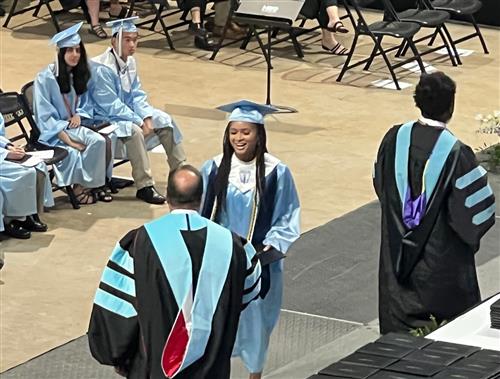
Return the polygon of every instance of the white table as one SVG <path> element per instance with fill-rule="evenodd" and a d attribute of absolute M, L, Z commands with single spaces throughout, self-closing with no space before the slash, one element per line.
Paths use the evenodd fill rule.
<path fill-rule="evenodd" d="M 500 298 L 500 293 L 499 293 L 454 320 L 425 337 L 430 339 L 478 347 L 500 351 L 500 330 L 491 328 L 490 313 L 490 306 Z"/>

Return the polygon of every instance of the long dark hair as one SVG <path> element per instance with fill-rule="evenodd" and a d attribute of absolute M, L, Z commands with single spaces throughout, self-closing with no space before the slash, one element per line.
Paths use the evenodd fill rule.
<path fill-rule="evenodd" d="M 223 156 L 215 180 L 215 194 L 217 201 L 217 210 L 216 217 L 220 215 L 221 210 L 225 208 L 225 203 L 227 192 L 228 182 L 231 166 L 231 161 L 234 151 L 229 139 L 231 122 L 230 121 L 224 132 L 223 145 Z M 256 187 L 259 198 L 261 200 L 265 189 L 265 159 L 264 154 L 267 153 L 267 139 L 264 125 L 258 124 L 252 124 L 256 126 L 257 134 L 257 141 L 255 150 L 256 166 Z"/>
<path fill-rule="evenodd" d="M 77 65 L 68 71 L 68 67 L 65 61 L 64 56 L 68 48 L 61 48 L 58 53 L 59 75 L 57 76 L 57 80 L 61 93 L 65 94 L 71 91 L 70 71 L 73 75 L 73 86 L 77 95 L 81 95 L 87 91 L 87 84 L 91 76 L 85 48 L 82 40 L 79 45 L 80 47 L 80 59 Z"/>

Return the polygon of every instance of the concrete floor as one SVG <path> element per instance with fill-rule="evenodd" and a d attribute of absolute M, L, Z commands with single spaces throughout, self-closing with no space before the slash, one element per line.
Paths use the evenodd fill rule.
<path fill-rule="evenodd" d="M 306 57 L 302 60 L 296 59 L 290 46 L 286 43 L 275 48 L 273 79 L 273 103 L 296 107 L 300 113 L 270 117 L 267 124 L 270 151 L 290 166 L 299 189 L 303 211 L 302 230 L 308 230 L 359 207 L 375 198 L 371 183 L 371 165 L 381 138 L 389 126 L 418 117 L 412 101 L 412 88 L 398 92 L 370 87 L 369 82 L 389 76 L 385 68 L 378 60 L 369 73 L 358 70 L 351 71 L 342 84 L 334 82 L 343 59 L 322 54 L 317 36 L 306 41 Z M 0 249 L 6 253 L 6 266 L 0 273 L 1 319 L 0 372 L 83 334 L 86 330 L 94 292 L 103 267 L 114 244 L 126 231 L 166 212 L 166 207 L 148 205 L 134 200 L 134 190 L 129 188 L 117 195 L 112 203 L 83 207 L 78 211 L 72 210 L 62 196 L 57 206 L 43 217 L 49 225 L 49 233 L 35 235 L 30 241 L 7 240 L 0 243 Z M 163 36 L 142 30 L 138 58 L 141 79 L 153 104 L 173 115 L 184 133 L 184 144 L 190 162 L 197 166 L 220 151 L 222 132 L 225 126 L 224 115 L 214 110 L 216 106 L 242 98 L 265 101 L 265 61 L 258 53 L 231 48 L 221 51 L 215 62 L 208 61 L 209 54 L 192 48 L 192 39 L 184 32 L 173 33 L 176 52 L 168 50 Z M 492 54 L 483 55 L 477 40 L 468 41 L 459 47 L 474 50 L 473 55 L 463 58 L 464 66 L 454 68 L 439 55 L 428 55 L 426 60 L 453 77 L 458 85 L 456 113 L 450 128 L 461 139 L 476 148 L 499 141 L 497 137 L 475 134 L 477 123 L 474 118 L 477 113 L 490 113 L 500 107 L 500 35 L 497 29 L 483 29 Z M 27 14 L 13 18 L 9 29 L 0 29 L 0 86 L 4 91 L 18 90 L 53 59 L 54 50 L 46 45 L 54 30 L 47 20 L 35 20 Z M 159 188 L 164 190 L 167 167 L 162 154 L 151 154 L 153 171 Z M 89 56 L 97 55 L 105 49 L 109 41 L 96 41 L 85 29 L 82 33 Z M 402 70 L 403 81 L 415 85 L 419 75 Z M 451 25 L 452 35 L 462 35 L 469 27 Z M 362 39 L 360 54 L 369 52 L 372 44 Z M 117 170 L 118 174 L 129 175 L 129 166 Z M 351 42 L 349 35 L 341 40 L 347 45 Z M 379 18 L 380 14 L 372 14 L 370 18 Z"/>

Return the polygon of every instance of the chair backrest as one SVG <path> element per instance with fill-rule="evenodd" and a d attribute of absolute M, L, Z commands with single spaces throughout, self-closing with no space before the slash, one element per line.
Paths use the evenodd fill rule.
<path fill-rule="evenodd" d="M 32 129 L 31 138 L 33 143 L 37 142 L 40 136 L 40 131 L 36 123 L 33 118 L 34 114 L 33 109 L 33 102 L 34 82 L 32 81 L 25 84 L 21 89 L 21 97 L 25 107 L 29 112 L 28 118 Z"/>
<path fill-rule="evenodd" d="M 363 29 L 367 29 L 368 25 L 365 18 L 364 19 L 362 8 L 363 8 L 369 5 L 375 1 L 376 0 L 345 0 L 344 3 L 346 8 L 350 7 L 353 8 L 358 18 L 357 27 Z"/>
<path fill-rule="evenodd" d="M 393 3 L 394 0 L 381 0 L 383 5 L 384 11 L 384 20 L 389 21 L 400 21 Z"/>
<path fill-rule="evenodd" d="M 14 142 L 24 139 L 28 145 L 32 142 L 27 130 L 32 130 L 32 125 L 28 117 L 32 117 L 24 105 L 24 101 L 19 93 L 13 92 L 2 92 L 0 95 L 0 111 L 4 119 L 6 128 L 16 124 L 19 128 L 19 133 L 15 134 L 10 133 L 10 140 Z M 30 129 L 26 128 L 30 126 Z"/>

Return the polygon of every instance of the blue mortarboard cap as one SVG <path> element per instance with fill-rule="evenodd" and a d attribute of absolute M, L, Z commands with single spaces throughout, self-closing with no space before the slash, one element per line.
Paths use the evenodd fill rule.
<path fill-rule="evenodd" d="M 132 17 L 121 19 L 106 22 L 106 26 L 111 27 L 112 29 L 112 35 L 113 35 L 117 34 L 121 29 L 122 31 L 123 32 L 137 32 L 137 28 L 135 24 L 134 25 L 134 20 L 138 19 L 140 17 L 136 16 L 132 16 Z"/>
<path fill-rule="evenodd" d="M 260 124 L 264 124 L 264 117 L 268 114 L 275 113 L 279 111 L 278 109 L 269 105 L 261 104 L 246 100 L 240 100 L 240 101 L 224 105 L 218 107 L 216 108 L 225 112 L 230 113 L 229 117 L 229 121 L 239 121 Z"/>
<path fill-rule="evenodd" d="M 61 48 L 70 47 L 78 45 L 81 41 L 79 33 L 80 29 L 84 22 L 79 23 L 74 25 L 73 26 L 58 33 L 53 36 L 49 44 L 54 44 Z"/>

